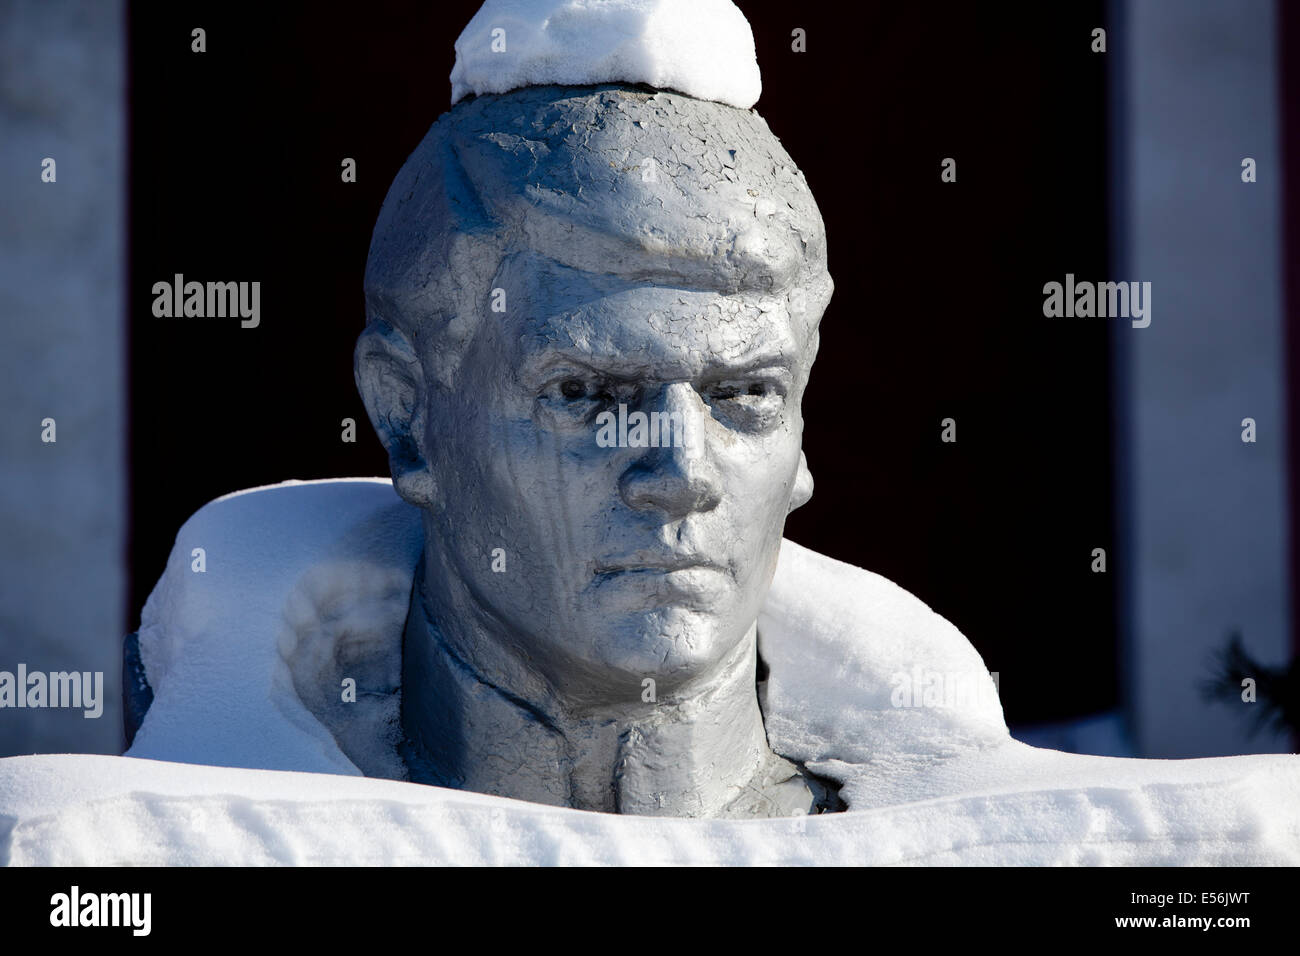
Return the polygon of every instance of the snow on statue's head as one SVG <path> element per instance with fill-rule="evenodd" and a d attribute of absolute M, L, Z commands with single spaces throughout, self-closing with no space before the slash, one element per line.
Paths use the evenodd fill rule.
<path fill-rule="evenodd" d="M 356 378 L 371 420 L 388 451 L 395 488 L 425 515 L 427 582 L 434 606 L 488 623 L 527 683 L 535 677 L 572 706 L 599 706 L 652 678 L 661 693 L 705 676 L 749 637 L 775 570 L 786 514 L 809 499 L 813 485 L 801 449 L 801 400 L 817 348 L 817 324 L 832 294 L 822 219 L 802 174 L 755 111 L 625 83 L 581 86 L 536 86 L 464 100 L 438 120 L 396 176 L 374 230 L 365 279 L 368 324 L 356 348 Z"/>

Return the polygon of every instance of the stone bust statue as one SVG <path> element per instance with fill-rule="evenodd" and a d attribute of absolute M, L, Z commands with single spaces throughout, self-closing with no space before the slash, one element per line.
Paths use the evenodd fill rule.
<path fill-rule="evenodd" d="M 355 348 L 355 380 L 392 466 L 390 478 L 320 478 L 239 489 L 203 504 L 182 526 L 124 652 L 125 755 L 45 755 L 0 759 L 0 851 L 11 862 L 49 864 L 743 863 L 1105 865 L 1293 864 L 1300 859 L 1300 760 L 1283 754 L 1180 761 L 1119 759 L 1041 749 L 1012 738 L 986 662 L 953 624 L 889 579 L 781 538 L 785 519 L 813 490 L 801 447 L 802 402 L 831 290 L 823 222 L 803 177 L 752 106 L 761 92 L 751 31 L 731 0 L 487 0 L 458 40 L 451 102 L 397 175 L 378 218 L 365 275 L 367 324 Z M 608 814 L 763 820 L 616 820 Z"/>
<path fill-rule="evenodd" d="M 772 751 L 765 732 L 755 623 L 776 567 L 786 515 L 810 497 L 813 485 L 801 448 L 801 400 L 818 345 L 818 324 L 832 293 L 822 219 L 802 174 L 757 112 L 639 86 L 532 86 L 464 101 L 438 120 L 395 178 L 377 221 L 365 274 L 367 324 L 355 348 L 355 377 L 372 423 L 387 450 L 397 494 L 422 512 L 425 543 L 403 640 L 401 721 L 411 779 L 554 805 L 621 813 L 687 816 L 782 816 L 837 808 L 834 787 Z"/>
<path fill-rule="evenodd" d="M 319 478 L 237 490 L 207 503 L 185 522 L 125 651 L 127 754 L 105 765 L 61 757 L 0 760 L 0 795 L 19 859 L 79 861 L 88 819 L 113 819 L 103 859 L 246 862 L 774 862 L 1046 864 L 1294 863 L 1300 767 L 1291 755 L 1150 762 L 1055 752 L 1012 739 L 985 661 L 955 626 L 889 579 L 781 539 L 785 519 L 813 490 L 801 447 L 801 406 L 831 289 L 823 221 L 803 177 L 752 106 L 760 90 L 750 28 L 729 0 L 488 0 L 458 39 L 452 103 L 398 173 L 378 218 L 365 275 L 367 324 L 355 348 L 355 381 L 392 466 L 389 478 Z M 773 819 L 638 823 L 554 808 L 652 816 Z M 845 809 L 813 825 L 805 815 Z"/>

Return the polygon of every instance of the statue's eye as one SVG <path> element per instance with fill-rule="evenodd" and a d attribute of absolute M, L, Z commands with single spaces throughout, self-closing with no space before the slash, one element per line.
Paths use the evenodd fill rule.
<path fill-rule="evenodd" d="M 614 388 L 612 384 L 598 378 L 589 379 L 578 377 L 570 377 L 561 380 L 550 388 L 555 389 L 550 394 L 564 404 L 575 406 L 591 403 L 608 403 L 614 399 Z"/>
<path fill-rule="evenodd" d="M 702 395 L 712 408 L 714 417 L 731 427 L 751 431 L 759 431 L 772 427 L 780 421 L 789 387 L 782 380 L 773 377 L 763 378 L 746 377 L 732 380 L 714 382 L 702 389 Z"/>
<path fill-rule="evenodd" d="M 723 383 L 713 386 L 708 393 L 711 399 L 717 401 L 736 401 L 751 398 L 764 399 L 772 393 L 772 389 L 768 383 L 762 382 L 752 382 L 750 383 Z"/>

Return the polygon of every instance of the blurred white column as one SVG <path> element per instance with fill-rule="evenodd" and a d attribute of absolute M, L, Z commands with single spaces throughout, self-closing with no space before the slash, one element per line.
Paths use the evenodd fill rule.
<path fill-rule="evenodd" d="M 0 670 L 87 671 L 104 673 L 104 711 L 99 719 L 86 719 L 80 710 L 0 709 L 0 756 L 29 752 L 119 752 L 121 739 L 120 646 L 124 620 L 126 507 L 123 278 L 125 270 L 125 11 L 119 0 L 72 2 L 0 1 L 0 363 Z M 41 442 L 41 421 L 55 419 L 57 442 Z M 55 183 L 41 182 L 43 158 L 55 159 Z"/>
<path fill-rule="evenodd" d="M 1117 417 L 1125 438 L 1120 450 L 1120 506 L 1129 521 L 1114 570 L 1120 574 L 1125 627 L 1127 703 L 1139 755 L 1171 758 L 1290 750 L 1286 736 L 1249 736 L 1244 704 L 1207 704 L 1197 692 L 1211 653 L 1239 629 L 1249 652 L 1273 665 L 1289 656 L 1288 506 L 1281 256 L 1281 180 L 1274 0 L 1136 0 L 1114 5 L 1109 48 L 1116 61 L 1116 263 L 1111 278 L 1152 282 L 1151 327 L 1117 326 Z M 1249 156 L 1257 163 L 1257 183 L 1242 183 L 1242 161 Z M 1241 442 L 1244 418 L 1257 422 L 1257 443 Z"/>

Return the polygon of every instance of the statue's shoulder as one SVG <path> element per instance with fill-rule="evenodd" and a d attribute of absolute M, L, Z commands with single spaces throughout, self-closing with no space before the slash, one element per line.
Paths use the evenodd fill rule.
<path fill-rule="evenodd" d="M 855 648 L 876 667 L 888 670 L 918 662 L 930 667 L 982 668 L 983 662 L 974 646 L 953 624 L 930 608 L 922 599 L 882 575 L 811 550 L 787 539 L 783 540 L 777 568 L 763 611 L 769 633 L 778 639 L 793 637 L 796 630 L 801 652 L 807 653 L 809 643 L 823 644 L 854 656 Z"/>
<path fill-rule="evenodd" d="M 306 481 L 290 481 L 238 491 L 217 498 L 198 509 L 179 529 L 159 586 L 170 584 L 184 588 L 199 584 L 217 584 L 226 588 L 238 581 L 264 590 L 268 573 L 279 579 L 324 561 L 361 557 L 387 559 L 393 548 L 420 539 L 420 513 L 397 497 L 390 479 L 349 478 Z"/>
<path fill-rule="evenodd" d="M 366 692 L 395 686 L 401 634 L 423 541 L 419 512 L 398 498 L 388 479 L 339 479 L 278 484 L 229 494 L 204 505 L 180 528 L 164 571 L 146 603 L 138 633 L 138 666 L 153 698 L 129 752 L 136 756 L 241 766 L 357 773 L 319 719 L 320 712 L 341 701 L 343 677 L 356 681 L 355 717 L 380 699 Z M 265 728 L 257 740 L 249 740 L 249 727 Z"/>
<path fill-rule="evenodd" d="M 759 619 L 759 649 L 770 675 L 766 687 L 769 737 L 777 751 L 801 761 L 832 759 L 862 764 L 890 753 L 993 747 L 1010 739 L 994 680 L 973 644 L 952 624 L 911 593 L 885 577 L 784 540 L 772 586 Z"/>
<path fill-rule="evenodd" d="M 141 652 L 147 670 L 159 674 L 180 639 L 204 627 L 245 628 L 255 608 L 279 610 L 307 581 L 318 580 L 338 588 L 347 586 L 331 568 L 414 570 L 422 545 L 420 514 L 397 496 L 389 479 L 351 478 L 310 481 L 292 481 L 229 493 L 202 506 L 179 529 L 164 570 L 147 601 L 141 617 Z"/>
<path fill-rule="evenodd" d="M 217 530 L 224 539 L 252 542 L 272 531 L 291 532 L 304 544 L 321 536 L 332 537 L 338 528 L 360 521 L 368 521 L 386 515 L 402 522 L 419 522 L 418 512 L 400 500 L 388 478 L 341 478 L 302 481 L 294 480 L 240 490 L 223 495 L 202 506 L 187 520 L 178 533 L 177 544 L 190 533 L 199 532 L 207 534 Z"/>

